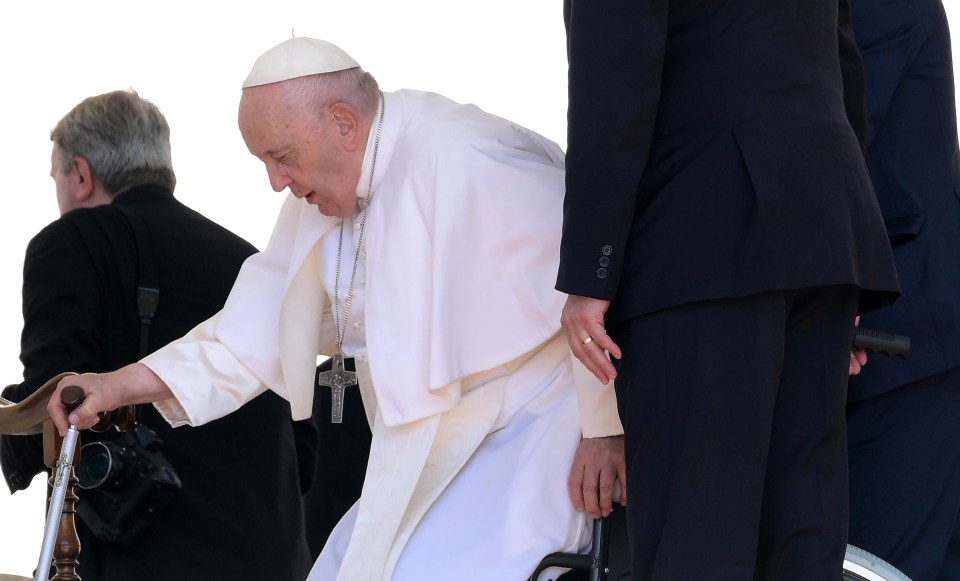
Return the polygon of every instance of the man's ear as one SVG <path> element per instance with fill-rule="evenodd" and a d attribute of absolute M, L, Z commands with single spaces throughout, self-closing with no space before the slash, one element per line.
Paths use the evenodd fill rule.
<path fill-rule="evenodd" d="M 330 114 L 332 115 L 341 136 L 346 138 L 349 150 L 355 149 L 358 145 L 357 141 L 359 137 L 359 125 L 360 119 L 355 110 L 348 105 L 341 103 L 337 103 L 330 107 Z"/>
<path fill-rule="evenodd" d="M 95 186 L 93 173 L 87 160 L 79 156 L 73 158 L 73 169 L 75 173 L 73 177 L 74 184 L 74 191 L 73 195 L 77 202 L 84 202 L 90 200 L 95 191 Z"/>

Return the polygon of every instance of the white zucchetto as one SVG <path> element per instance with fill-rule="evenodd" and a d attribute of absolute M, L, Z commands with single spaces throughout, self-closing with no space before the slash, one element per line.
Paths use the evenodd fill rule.
<path fill-rule="evenodd" d="M 305 37 L 294 37 L 283 42 L 268 50 L 259 57 L 242 85 L 244 89 L 251 87 L 279 82 L 295 78 L 317 74 L 334 72 L 361 66 L 352 57 L 335 45 L 326 41 Z"/>

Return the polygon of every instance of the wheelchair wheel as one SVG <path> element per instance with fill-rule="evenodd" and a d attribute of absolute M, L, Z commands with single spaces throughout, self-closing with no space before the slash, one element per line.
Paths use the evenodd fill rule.
<path fill-rule="evenodd" d="M 629 547 L 624 510 L 616 508 L 611 515 L 595 522 L 593 532 L 593 548 L 591 553 L 578 554 L 570 553 L 556 553 L 549 555 L 543 559 L 534 574 L 528 581 L 541 580 L 540 573 L 552 565 L 572 569 L 559 577 L 556 581 L 631 581 L 631 569 L 629 561 Z M 843 563 L 842 581 L 910 581 L 909 577 L 882 559 L 856 546 L 848 545 Z"/>
<path fill-rule="evenodd" d="M 909 577 L 887 562 L 864 550 L 852 545 L 848 545 L 843 566 L 843 581 L 910 581 Z"/>

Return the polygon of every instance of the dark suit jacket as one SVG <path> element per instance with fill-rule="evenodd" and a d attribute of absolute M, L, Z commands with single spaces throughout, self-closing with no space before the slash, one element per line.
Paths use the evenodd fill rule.
<path fill-rule="evenodd" d="M 167 189 L 147 185 L 119 195 L 111 205 L 69 212 L 40 232 L 29 244 L 24 265 L 22 352 L 24 382 L 3 391 L 6 398 L 20 401 L 51 377 L 63 371 L 90 372 L 113 370 L 138 359 L 140 326 L 135 303 L 138 274 L 137 250 L 131 227 L 116 205 L 122 205 L 142 218 L 151 239 L 160 279 L 160 299 L 149 337 L 150 352 L 179 337 L 220 310 L 242 263 L 256 248 L 177 201 Z M 233 414 L 205 426 L 172 429 L 151 406 L 142 406 L 143 420 L 164 441 L 163 452 L 183 482 L 175 501 L 161 512 L 133 547 L 125 548 L 96 539 L 78 518 L 82 548 L 79 572 L 83 578 L 99 581 L 126 580 L 305 579 L 311 563 L 305 540 L 297 460 L 289 405 L 273 393 L 265 393 Z M 2 438 L 2 467 L 11 490 L 24 488 L 43 467 L 39 437 L 10 436 Z M 98 438 L 92 431 L 82 433 L 82 444 Z"/>
<path fill-rule="evenodd" d="M 891 254 L 858 141 L 844 110 L 857 96 L 858 60 L 843 21 L 847 0 L 722 0 L 566 0 L 569 59 L 568 147 L 564 228 L 557 288 L 563 292 L 612 300 L 607 324 L 674 305 L 708 299 L 737 297 L 765 291 L 845 284 L 882 292 L 862 295 L 862 310 L 886 304 L 898 288 Z"/>
<path fill-rule="evenodd" d="M 855 401 L 960 366 L 960 157 L 958 147 L 953 68 L 947 19 L 940 1 L 853 0 L 853 28 L 864 59 L 867 83 L 866 100 L 870 117 L 866 158 L 896 260 L 903 295 L 894 306 L 863 317 L 861 325 L 911 336 L 911 352 L 907 360 L 874 354 L 859 376 L 850 378 L 850 400 Z"/>

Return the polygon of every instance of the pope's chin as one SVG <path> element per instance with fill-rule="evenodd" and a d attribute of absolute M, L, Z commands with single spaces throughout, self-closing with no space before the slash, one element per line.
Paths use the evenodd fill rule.
<path fill-rule="evenodd" d="M 338 218 L 342 218 L 341 213 L 338 207 L 334 204 L 329 203 L 324 203 L 320 201 L 308 201 L 309 204 L 315 205 L 320 213 L 326 216 Z"/>

